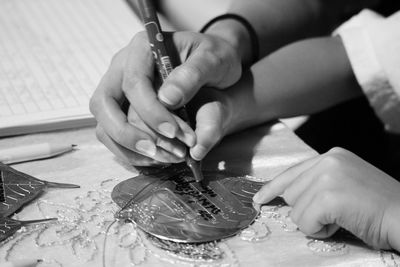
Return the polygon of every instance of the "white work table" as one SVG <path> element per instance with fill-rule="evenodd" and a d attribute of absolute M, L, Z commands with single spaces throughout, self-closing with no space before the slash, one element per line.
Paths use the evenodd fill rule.
<path fill-rule="evenodd" d="M 113 216 L 118 207 L 111 199 L 110 192 L 119 182 L 137 175 L 138 170 L 119 161 L 95 137 L 94 128 L 81 129 L 4 138 L 0 140 L 0 149 L 27 144 L 46 142 L 65 142 L 78 145 L 77 150 L 55 158 L 13 165 L 15 169 L 44 180 L 80 184 L 80 189 L 52 189 L 47 191 L 20 211 L 13 217 L 22 220 L 28 220 L 49 217 L 57 217 L 60 221 L 44 225 L 30 226 L 20 231 L 10 240 L 0 245 L 0 262 L 7 260 L 11 261 L 23 258 L 39 258 L 45 261 L 38 266 L 102 266 L 104 234 L 106 228 L 113 220 Z M 214 260 L 202 261 L 181 257 L 158 248 L 139 230 L 132 224 L 114 224 L 108 236 L 105 253 L 107 266 L 132 266 L 136 264 L 143 266 L 342 266 L 397 266 L 395 262 L 398 257 L 388 252 L 381 252 L 370 249 L 358 242 L 352 244 L 339 242 L 334 246 L 339 250 L 332 252 L 312 251 L 309 244 L 314 241 L 295 229 L 288 217 L 289 207 L 263 206 L 261 215 L 251 227 L 242 234 L 213 244 L 210 251 L 214 256 Z M 244 177 L 265 181 L 269 180 L 287 168 L 317 154 L 304 143 L 284 124 L 278 122 L 273 124 L 252 129 L 227 138 L 207 158 L 204 163 L 204 169 L 213 169 L 224 168 L 228 171 Z M 256 242 L 244 240 L 253 237 L 260 240 Z"/>

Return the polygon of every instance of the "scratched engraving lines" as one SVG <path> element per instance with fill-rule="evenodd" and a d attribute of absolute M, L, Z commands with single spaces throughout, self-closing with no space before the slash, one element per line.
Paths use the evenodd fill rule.
<path fill-rule="evenodd" d="M 185 229 L 185 226 L 190 225 L 195 225 L 197 222 L 197 217 L 194 210 L 180 199 L 176 197 L 170 189 L 157 187 L 153 190 L 151 190 L 151 194 L 139 204 L 134 205 L 134 211 L 137 215 L 137 221 L 139 224 L 145 224 L 151 229 L 156 230 L 155 235 L 158 236 L 156 232 L 161 231 L 170 235 L 175 235 L 177 234 L 189 237 L 197 236 L 196 232 L 191 229 Z"/>
<path fill-rule="evenodd" d="M 39 180 L 34 182 L 29 180 L 22 181 L 18 182 L 19 180 L 16 174 L 6 171 L 0 171 L 1 176 L 3 183 L 4 193 L 5 197 L 3 202 L 1 202 L 0 209 L 0 214 L 4 217 L 9 215 L 19 208 L 18 205 L 22 205 L 26 202 L 30 200 L 44 188 L 45 184 Z"/>
<path fill-rule="evenodd" d="M 17 223 L 13 222 L 3 221 L 5 222 L 0 223 L 0 233 L 2 234 L 6 234 L 7 230 L 11 229 L 11 226 L 15 225 Z"/>
<path fill-rule="evenodd" d="M 231 193 L 232 189 L 225 186 L 225 179 L 232 177 L 223 172 L 204 172 L 207 184 L 196 183 L 189 170 L 164 169 L 163 172 L 151 175 L 143 175 L 124 181 L 116 186 L 112 193 L 113 200 L 122 208 L 117 217 L 121 219 L 128 219 L 135 222 L 137 226 L 146 232 L 161 239 L 184 243 L 213 241 L 233 235 L 251 223 L 257 215 L 257 211 L 252 206 L 247 204 L 249 200 L 249 193 L 253 190 L 250 185 L 242 185 L 245 181 L 238 177 L 233 177 L 231 182 L 241 190 L 246 189 L 241 195 L 247 195 L 240 197 Z M 246 202 L 241 200 L 246 198 Z"/>

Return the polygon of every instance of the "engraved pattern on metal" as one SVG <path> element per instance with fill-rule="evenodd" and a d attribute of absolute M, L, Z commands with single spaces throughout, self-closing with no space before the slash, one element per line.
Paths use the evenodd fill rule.
<path fill-rule="evenodd" d="M 207 242 L 217 240 L 234 235 L 252 223 L 257 216 L 257 212 L 252 205 L 252 196 L 263 184 L 244 180 L 222 172 L 204 172 L 205 183 L 197 183 L 189 170 L 172 168 L 152 175 L 141 175 L 122 182 L 115 187 L 112 193 L 112 199 L 123 209 L 115 216 L 118 218 L 129 219 L 133 221 L 144 231 L 161 239 L 185 243 Z"/>
<path fill-rule="evenodd" d="M 23 227 L 28 225 L 42 223 L 58 220 L 55 218 L 43 219 L 27 221 L 22 221 L 16 220 L 9 218 L 0 218 L 0 242 L 5 240 L 11 236 Z"/>
<path fill-rule="evenodd" d="M 42 193 L 44 189 L 51 187 L 68 188 L 77 188 L 80 186 L 69 184 L 53 183 L 37 179 L 31 176 L 24 173 L 18 171 L 4 164 L 0 163 L 0 172 L 2 183 L 4 190 L 4 201 L 0 201 L 0 218 L 9 216 L 15 212 L 23 206 L 28 203 L 34 199 Z"/>

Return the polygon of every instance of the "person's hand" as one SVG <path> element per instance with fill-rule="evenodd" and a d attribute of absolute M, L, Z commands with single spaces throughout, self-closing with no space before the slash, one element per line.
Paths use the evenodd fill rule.
<path fill-rule="evenodd" d="M 293 222 L 297 224 L 300 230 L 309 236 L 317 238 L 325 238 L 331 236 L 341 227 L 349 231 L 373 247 L 385 249 L 393 248 L 399 250 L 400 238 L 399 234 L 400 202 L 400 183 L 352 153 L 340 148 L 335 148 L 324 154 L 305 161 L 285 171 L 263 187 L 253 198 L 256 205 L 267 203 L 277 196 L 282 195 L 285 200 L 292 208 L 290 215 Z"/>
<path fill-rule="evenodd" d="M 92 97 L 90 103 L 90 108 L 98 122 L 96 132 L 98 137 L 113 153 L 131 163 L 139 166 L 183 161 L 186 151 L 183 144 L 190 147 L 194 146 L 196 142 L 196 136 L 191 128 L 184 122 L 171 113 L 166 106 L 172 109 L 179 107 L 188 102 L 202 86 L 210 86 L 223 89 L 235 83 L 241 75 L 241 65 L 239 57 L 229 43 L 218 37 L 188 32 L 178 32 L 171 35 L 166 34 L 166 38 L 172 38 L 183 64 L 176 68 L 161 87 L 157 94 L 155 89 L 154 62 L 145 32 L 136 35 L 128 46 L 121 50 L 113 59 L 109 68 Z M 122 111 L 121 106 L 126 97 L 130 104 L 128 116 Z"/>

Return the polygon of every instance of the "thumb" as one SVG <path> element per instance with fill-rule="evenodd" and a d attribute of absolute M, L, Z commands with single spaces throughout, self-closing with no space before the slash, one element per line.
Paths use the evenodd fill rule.
<path fill-rule="evenodd" d="M 158 92 L 158 96 L 159 100 L 171 108 L 177 108 L 189 102 L 202 86 L 209 82 L 210 77 L 214 77 L 211 72 L 215 72 L 215 67 L 211 66 L 209 62 L 207 62 L 205 58 L 201 56 L 201 51 L 195 51 L 186 61 L 172 71 L 160 88 Z"/>
<path fill-rule="evenodd" d="M 198 111 L 196 117 L 196 128 L 195 132 L 197 137 L 197 142 L 195 146 L 190 149 L 190 153 L 193 158 L 197 160 L 202 160 L 206 155 L 220 140 L 223 136 L 222 119 L 223 118 L 221 110 L 219 108 L 218 104 L 214 102 L 215 103 L 209 103 L 201 107 Z"/>

